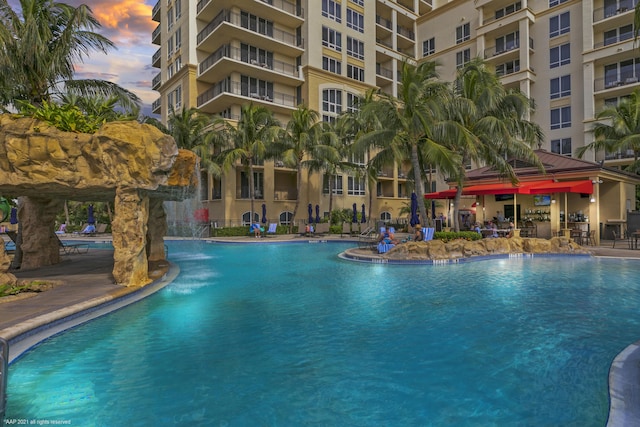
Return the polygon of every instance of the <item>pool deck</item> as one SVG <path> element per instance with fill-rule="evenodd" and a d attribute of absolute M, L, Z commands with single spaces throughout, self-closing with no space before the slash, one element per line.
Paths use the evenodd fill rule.
<path fill-rule="evenodd" d="M 6 299 L 0 302 L 0 336 L 8 340 L 10 344 L 10 362 L 41 340 L 61 331 L 119 308 L 144 297 L 171 282 L 179 272 L 179 268 L 172 264 L 161 264 L 150 267 L 150 276 L 154 279 L 153 283 L 142 288 L 126 287 L 116 285 L 111 273 L 113 266 L 113 250 L 91 248 L 86 254 L 65 255 L 61 264 L 30 270 L 11 271 L 20 279 L 56 281 L 60 284 L 54 288 L 27 298 Z M 640 425 L 640 341 L 630 345 L 618 355 L 612 364 L 609 375 L 611 405 L 608 426 Z M 280 235 L 259 239 L 249 237 L 208 239 L 218 242 L 249 243 L 263 243 L 296 241 L 333 240 L 358 243 L 347 237 L 333 236 L 317 238 L 308 238 L 291 235 Z M 603 241 L 600 246 L 586 247 L 597 257 L 640 259 L 640 250 L 632 250 L 625 248 L 612 248 L 612 241 Z M 370 250 L 352 249 L 357 253 L 374 259 L 379 257 Z M 109 236 L 83 239 L 92 242 L 109 241 Z"/>

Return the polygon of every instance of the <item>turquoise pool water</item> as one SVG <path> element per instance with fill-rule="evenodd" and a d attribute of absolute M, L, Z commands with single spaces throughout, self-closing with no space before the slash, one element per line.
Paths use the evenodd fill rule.
<path fill-rule="evenodd" d="M 363 264 L 338 260 L 337 256 L 348 244 L 316 244 L 221 245 L 184 242 L 170 244 L 171 259 L 182 267 L 180 276 L 164 290 L 136 304 L 49 339 L 10 365 L 7 419 L 70 421 L 75 426 L 257 426 L 398 426 L 451 425 L 462 426 L 604 426 L 608 410 L 607 374 L 610 363 L 619 351 L 640 337 L 640 303 L 639 262 L 575 257 L 485 261 L 451 266 L 396 266 Z"/>

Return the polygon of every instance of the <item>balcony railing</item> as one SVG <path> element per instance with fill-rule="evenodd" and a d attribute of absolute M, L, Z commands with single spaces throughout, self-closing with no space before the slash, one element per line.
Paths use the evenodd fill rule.
<path fill-rule="evenodd" d="M 159 23 L 158 25 L 154 30 L 152 33 L 152 42 L 155 42 L 157 37 L 159 37 L 160 36 L 161 28 Z"/>
<path fill-rule="evenodd" d="M 197 3 L 196 12 L 198 13 L 212 0 L 199 0 Z"/>
<path fill-rule="evenodd" d="M 161 98 L 159 98 L 152 102 L 152 112 L 157 113 L 160 111 L 161 105 Z"/>
<path fill-rule="evenodd" d="M 504 46 L 500 47 L 499 49 L 495 46 L 490 47 L 484 50 L 484 58 L 486 59 L 511 51 L 515 50 L 519 48 L 519 41 L 517 38 L 514 43 Z"/>
<path fill-rule="evenodd" d="M 594 80 L 594 91 L 596 92 L 604 90 L 613 89 L 618 87 L 638 84 L 640 76 L 634 75 L 632 73 L 623 75 L 619 77 L 612 77 L 598 78 Z"/>
<path fill-rule="evenodd" d="M 160 60 L 161 54 L 161 48 L 160 48 L 153 54 L 152 59 L 152 64 L 156 64 L 156 62 Z"/>
<path fill-rule="evenodd" d="M 198 108 L 209 101 L 224 93 L 241 96 L 245 96 L 251 98 L 284 106 L 294 108 L 297 104 L 295 96 L 278 92 L 264 91 L 250 87 L 248 84 L 243 84 L 240 82 L 223 80 L 198 96 L 197 101 Z"/>
<path fill-rule="evenodd" d="M 607 160 L 624 159 L 635 158 L 635 154 L 634 150 L 626 150 L 624 151 L 618 151 L 613 153 L 607 152 L 605 155 L 605 159 Z"/>
<path fill-rule="evenodd" d="M 260 31 L 250 28 L 248 20 L 243 20 L 241 15 L 227 10 L 222 10 L 197 36 L 197 44 L 199 44 L 220 25 L 225 22 L 229 23 L 235 26 L 240 27 L 280 42 L 290 45 L 302 48 L 304 47 L 303 39 L 292 33 L 277 29 L 264 30 Z"/>
<path fill-rule="evenodd" d="M 393 46 L 391 41 L 387 39 L 376 39 L 376 43 L 380 44 L 391 49 L 393 49 Z"/>
<path fill-rule="evenodd" d="M 152 19 L 159 22 L 160 20 L 159 11 L 160 13 L 161 5 L 161 0 L 158 0 L 154 6 L 152 10 Z"/>
<path fill-rule="evenodd" d="M 407 38 L 411 40 L 415 40 L 415 35 L 413 31 L 402 26 L 398 25 L 397 26 L 397 32 Z"/>
<path fill-rule="evenodd" d="M 261 1 L 274 7 L 282 10 L 293 15 L 300 17 L 304 17 L 304 9 L 300 7 L 295 4 L 285 0 L 261 0 Z"/>
<path fill-rule="evenodd" d="M 376 64 L 376 75 L 378 75 L 384 77 L 388 79 L 393 79 L 393 71 L 390 69 L 382 67 L 380 64 Z"/>
<path fill-rule="evenodd" d="M 154 90 L 158 88 L 161 84 L 161 73 L 159 73 L 155 75 L 152 81 L 152 89 Z"/>
<path fill-rule="evenodd" d="M 596 23 L 605 19 L 634 10 L 638 0 L 623 0 L 614 5 L 611 5 L 600 8 L 594 10 L 593 15 L 593 22 Z"/>
<path fill-rule="evenodd" d="M 594 44 L 594 48 L 598 48 L 615 44 L 624 41 L 629 40 L 633 38 L 633 33 L 634 32 L 630 31 L 628 32 L 619 34 L 614 37 L 608 37 L 602 42 L 596 43 Z"/>
<path fill-rule="evenodd" d="M 236 60 L 280 73 L 295 77 L 297 77 L 297 66 L 277 60 L 270 60 L 264 59 L 259 61 L 255 59 L 250 58 L 248 52 L 243 53 L 241 49 L 227 45 L 221 47 L 199 64 L 199 74 L 202 74 L 222 58 L 224 57 Z"/>
<path fill-rule="evenodd" d="M 376 15 L 376 24 L 378 24 L 390 30 L 394 29 L 393 28 L 393 26 L 392 22 L 378 15 Z"/>

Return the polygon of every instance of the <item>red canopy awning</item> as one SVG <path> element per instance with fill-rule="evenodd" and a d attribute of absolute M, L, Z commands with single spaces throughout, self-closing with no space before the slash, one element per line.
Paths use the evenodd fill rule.
<path fill-rule="evenodd" d="M 536 181 L 522 182 L 515 186 L 510 183 L 500 183 L 473 185 L 464 188 L 462 194 L 467 195 L 526 194 L 567 193 L 574 193 L 591 194 L 593 191 L 593 183 L 589 180 L 584 180 L 557 182 L 550 180 L 540 180 Z M 456 193 L 456 188 L 451 189 L 438 192 L 425 194 L 424 197 L 428 199 L 447 199 L 454 198 Z"/>
<path fill-rule="evenodd" d="M 529 187 L 529 194 L 558 193 L 570 193 L 593 194 L 593 183 L 589 180 L 578 180 L 576 181 L 554 182 L 544 184 L 543 183 Z"/>

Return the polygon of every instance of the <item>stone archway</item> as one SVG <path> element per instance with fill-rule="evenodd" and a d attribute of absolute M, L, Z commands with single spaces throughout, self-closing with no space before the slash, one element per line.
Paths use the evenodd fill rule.
<path fill-rule="evenodd" d="M 21 204 L 18 214 L 21 226 L 21 260 L 23 268 L 35 268 L 60 262 L 59 244 L 54 232 L 54 218 L 65 200 L 88 201 L 107 201 L 113 203 L 114 213 L 112 228 L 114 251 L 114 264 L 113 275 L 116 283 L 128 286 L 138 286 L 148 283 L 148 261 L 165 259 L 163 235 L 167 228 L 163 204 L 164 200 L 181 201 L 192 197 L 197 193 L 198 177 L 198 160 L 193 152 L 178 149 L 174 140 L 154 127 L 136 122 L 113 122 L 105 124 L 96 134 L 63 132 L 41 121 L 10 115 L 0 115 L 0 194 L 20 196 Z"/>

